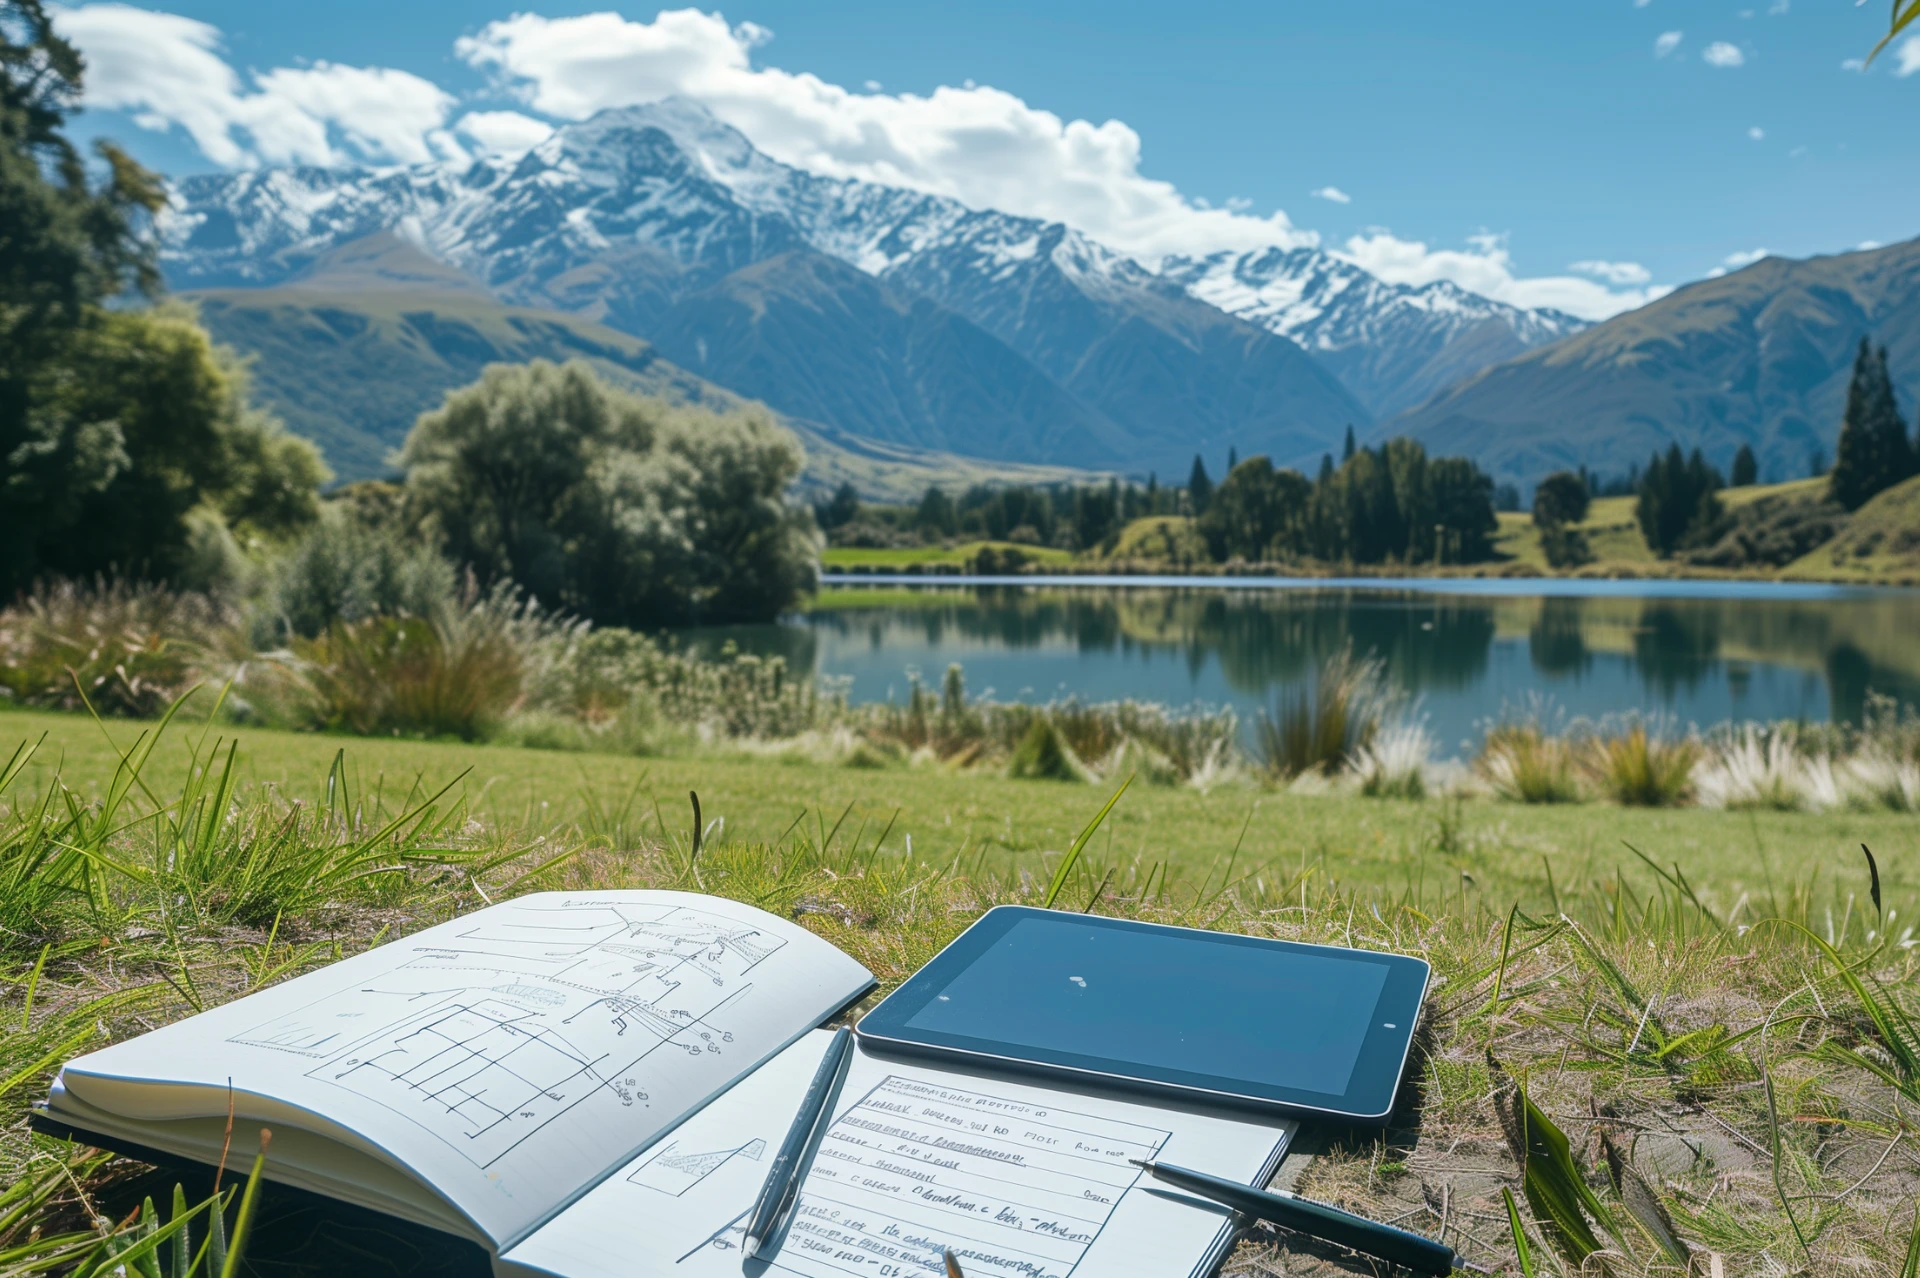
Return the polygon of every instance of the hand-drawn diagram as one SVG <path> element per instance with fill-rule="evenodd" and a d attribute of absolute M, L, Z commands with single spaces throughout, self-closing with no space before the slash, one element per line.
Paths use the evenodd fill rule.
<path fill-rule="evenodd" d="M 679 1197 L 736 1157 L 757 1163 L 764 1153 L 766 1141 L 755 1139 L 744 1145 L 729 1149 L 701 1152 L 680 1152 L 672 1141 L 626 1177 L 627 1181 Z"/>
<path fill-rule="evenodd" d="M 603 1089 L 625 1106 L 647 1104 L 635 1067 L 656 1051 L 699 1057 L 724 1054 L 733 1040 L 725 1009 L 753 987 L 746 975 L 786 942 L 720 915 L 668 904 L 565 898 L 474 921 L 470 929 L 432 946 L 395 946 L 396 966 L 357 989 L 340 992 L 228 1040 L 308 1057 L 316 1062 L 306 1075 L 351 1090 L 425 1127 L 479 1166 L 486 1167 L 568 1109 Z"/>

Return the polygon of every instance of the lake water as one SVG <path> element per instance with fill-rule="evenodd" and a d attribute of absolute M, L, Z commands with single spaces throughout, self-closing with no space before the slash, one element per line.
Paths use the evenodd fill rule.
<path fill-rule="evenodd" d="M 775 625 L 704 630 L 684 636 L 694 649 L 710 651 L 730 640 L 749 652 L 784 655 L 794 668 L 847 680 L 855 701 L 902 699 L 914 674 L 936 686 L 950 663 L 963 665 L 970 694 L 1033 701 L 1070 697 L 1232 705 L 1246 723 L 1288 688 L 1304 684 L 1342 645 L 1379 656 L 1393 685 L 1417 705 L 1444 751 L 1471 746 L 1493 717 L 1544 698 L 1559 714 L 1596 718 L 1636 711 L 1681 725 L 1750 719 L 1858 720 L 1870 691 L 1920 704 L 1920 591 L 1760 583 L 1527 580 L 1300 581 L 1145 578 L 1089 586 L 1084 578 L 971 579 L 930 585 L 925 578 L 861 578 L 829 582 L 820 607 Z"/>

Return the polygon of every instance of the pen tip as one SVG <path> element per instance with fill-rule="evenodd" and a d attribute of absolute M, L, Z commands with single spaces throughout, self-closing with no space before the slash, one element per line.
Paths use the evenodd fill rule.
<path fill-rule="evenodd" d="M 1133 1159 L 1126 1160 L 1132 1165 L 1151 1172 L 1155 1165 L 1149 1160 Z"/>
<path fill-rule="evenodd" d="M 964 1278 L 960 1265 L 953 1253 L 950 1249 L 943 1251 L 943 1260 L 948 1278 Z"/>

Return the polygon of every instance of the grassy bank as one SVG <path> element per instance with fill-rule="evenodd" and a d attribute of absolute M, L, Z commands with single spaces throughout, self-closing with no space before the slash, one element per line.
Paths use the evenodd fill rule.
<path fill-rule="evenodd" d="M 1435 991 L 1415 1080 L 1386 1134 L 1317 1129 L 1297 1189 L 1434 1233 L 1485 1267 L 1519 1273 L 1502 1189 L 1512 1189 L 1538 1273 L 1570 1271 L 1596 1246 L 1616 1274 L 1680 1273 L 1679 1248 L 1730 1273 L 1901 1273 L 1920 1183 L 1912 1117 L 1920 1099 L 1920 1043 L 1899 1011 L 1916 974 L 1906 921 L 1920 905 L 1920 829 L 1902 815 L 1530 806 L 1483 800 L 1413 802 L 1223 786 L 1209 793 L 1134 783 L 1072 864 L 1062 853 L 1105 798 L 1096 788 L 908 766 L 868 769 L 716 753 L 646 759 L 243 729 L 228 791 L 219 786 L 232 729 L 174 723 L 152 749 L 154 724 L 11 712 L 0 716 L 0 761 L 18 740 L 39 744 L 0 790 L 0 1057 L 0 1179 L 46 1189 L 43 1203 L 0 1226 L 0 1274 L 40 1273 L 28 1232 L 113 1227 L 149 1192 L 162 1202 L 172 1179 L 26 1136 L 22 1111 L 60 1059 L 514 893 L 544 887 L 670 886 L 723 893 L 792 915 L 861 959 L 891 988 L 987 906 L 1007 900 L 1423 954 L 1436 965 Z M 477 1257 L 284 1195 L 269 1198 L 251 1251 L 257 1273 L 476 1273 Z M 1533 1200 L 1509 1135 L 1520 1091 L 1566 1136 L 1590 1198 L 1579 1231 L 1542 1221 L 1553 1175 L 1532 1155 Z M 1235 1275 L 1354 1273 L 1353 1262 L 1302 1240 L 1255 1232 L 1228 1263 Z M 706 838 L 693 858 L 687 790 L 700 791 Z M 1871 901 L 1860 841 L 1879 854 L 1881 906 Z"/>

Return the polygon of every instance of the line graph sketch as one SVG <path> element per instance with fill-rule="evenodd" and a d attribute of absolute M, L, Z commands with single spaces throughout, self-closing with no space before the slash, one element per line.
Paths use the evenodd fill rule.
<path fill-rule="evenodd" d="M 670 1142 L 657 1154 L 628 1175 L 627 1181 L 679 1197 L 735 1158 L 757 1163 L 764 1154 L 766 1143 L 763 1139 L 756 1139 L 735 1148 L 697 1152 L 678 1152 L 676 1142 Z"/>
<path fill-rule="evenodd" d="M 726 1009 L 753 987 L 749 974 L 786 943 L 722 915 L 678 906 L 601 899 L 556 902 L 485 920 L 434 945 L 395 946 L 396 965 L 380 976 L 254 1027 L 227 1040 L 309 1058 L 306 1075 L 358 1094 L 423 1126 L 483 1169 L 577 1104 L 598 1094 L 622 1108 L 648 1105 L 636 1067 L 658 1051 L 675 1059 L 724 1057 L 734 1038 Z"/>

